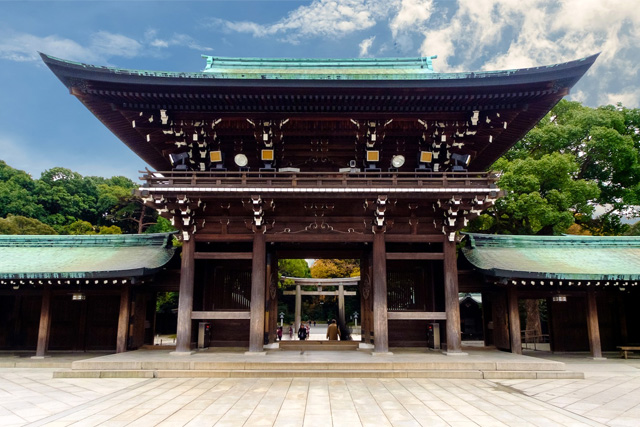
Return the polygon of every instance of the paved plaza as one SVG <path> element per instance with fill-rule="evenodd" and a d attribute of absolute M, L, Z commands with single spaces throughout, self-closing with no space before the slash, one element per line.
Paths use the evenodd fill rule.
<path fill-rule="evenodd" d="M 605 361 L 589 360 L 585 354 L 560 356 L 537 352 L 534 356 L 564 362 L 568 370 L 585 372 L 585 379 L 515 380 L 396 378 L 110 378 L 54 379 L 53 372 L 62 368 L 39 368 L 27 358 L 0 357 L 0 366 L 7 366 L 7 360 L 21 360 L 23 368 L 0 368 L 0 426 L 154 426 L 271 426 L 475 426 L 580 426 L 587 425 L 640 426 L 640 359 L 624 360 L 612 352 Z M 71 359 L 55 355 L 45 361 L 68 365 Z M 82 359 L 91 355 L 79 355 L 71 358 Z"/>

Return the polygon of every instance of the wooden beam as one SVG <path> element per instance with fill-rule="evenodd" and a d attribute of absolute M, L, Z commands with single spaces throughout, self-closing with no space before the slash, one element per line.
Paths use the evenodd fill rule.
<path fill-rule="evenodd" d="M 251 315 L 250 311 L 193 311 L 191 317 L 194 320 L 219 320 L 242 319 L 250 319 Z"/>
<path fill-rule="evenodd" d="M 265 235 L 260 229 L 254 233 L 253 246 L 252 277 L 250 311 L 250 341 L 249 352 L 262 352 L 264 343 L 265 302 L 266 257 Z"/>
<path fill-rule="evenodd" d="M 521 329 L 518 305 L 518 293 L 514 286 L 507 289 L 507 307 L 509 322 L 509 328 L 511 348 L 511 352 L 515 354 L 522 354 Z"/>
<path fill-rule="evenodd" d="M 346 243 L 373 242 L 373 235 L 369 234 L 358 234 L 354 233 L 342 234 L 324 234 L 320 233 L 300 234 L 283 233 L 281 234 L 272 234 L 266 235 L 266 242 L 284 242 L 307 243 Z"/>
<path fill-rule="evenodd" d="M 587 323 L 589 343 L 590 351 L 593 358 L 602 358 L 601 344 L 598 317 L 596 296 L 594 291 L 590 290 L 586 293 L 587 305 Z"/>
<path fill-rule="evenodd" d="M 248 252 L 194 252 L 194 259 L 222 260 L 231 260 L 252 259 L 252 253 Z"/>
<path fill-rule="evenodd" d="M 253 234 L 224 234 L 202 233 L 198 233 L 193 236 L 196 242 L 253 242 Z"/>
<path fill-rule="evenodd" d="M 191 315 L 193 308 L 194 270 L 195 265 L 194 261 L 195 245 L 195 240 L 192 238 L 183 242 L 182 251 L 182 257 L 180 277 L 179 303 L 177 325 L 176 353 L 187 353 L 191 351 L 191 344 L 192 326 Z"/>
<path fill-rule="evenodd" d="M 444 242 L 445 238 L 443 234 L 437 233 L 439 234 L 422 234 L 418 235 L 408 234 L 390 234 L 385 237 L 386 242 L 391 243 L 419 243 L 423 242 L 430 243 Z"/>
<path fill-rule="evenodd" d="M 402 253 L 396 252 L 398 253 L 387 253 L 387 260 L 444 260 L 444 253 Z"/>
<path fill-rule="evenodd" d="M 382 231 L 373 235 L 373 318 L 374 346 L 374 351 L 378 353 L 388 353 L 388 331 L 387 308 L 387 287 L 386 256 L 385 235 Z"/>
<path fill-rule="evenodd" d="M 301 291 L 300 294 L 302 296 L 339 296 L 341 292 L 337 291 Z M 357 293 L 354 291 L 344 291 L 343 294 L 345 296 L 356 296 Z M 295 295 L 298 293 L 295 291 L 284 291 L 282 295 Z"/>
<path fill-rule="evenodd" d="M 43 289 L 41 309 L 36 353 L 35 358 L 43 358 L 47 352 L 50 334 L 51 316 L 51 285 L 46 284 Z"/>
<path fill-rule="evenodd" d="M 131 304 L 130 299 L 130 286 L 127 284 L 123 284 L 121 289 L 120 308 L 117 331 L 117 340 L 116 353 L 126 352 L 129 332 L 130 308 Z"/>
<path fill-rule="evenodd" d="M 461 335 L 458 286 L 457 267 L 456 245 L 454 241 L 445 240 L 443 244 L 444 254 L 444 288 L 446 316 L 446 331 L 447 353 L 457 353 L 461 352 Z"/>
<path fill-rule="evenodd" d="M 391 320 L 446 320 L 447 318 L 446 312 L 404 312 L 388 311 L 388 319 Z"/>

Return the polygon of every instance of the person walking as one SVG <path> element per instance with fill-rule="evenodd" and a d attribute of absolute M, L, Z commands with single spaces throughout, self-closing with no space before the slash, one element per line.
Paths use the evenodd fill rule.
<path fill-rule="evenodd" d="M 307 335 L 307 331 L 304 323 L 301 323 L 301 324 L 298 331 L 298 336 L 299 340 L 306 340 Z"/>
<path fill-rule="evenodd" d="M 332 319 L 327 329 L 326 338 L 330 340 L 338 340 L 340 336 L 340 331 L 336 323 L 336 319 Z"/>

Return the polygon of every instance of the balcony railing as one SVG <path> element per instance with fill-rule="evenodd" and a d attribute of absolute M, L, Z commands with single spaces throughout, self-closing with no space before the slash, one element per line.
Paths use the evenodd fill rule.
<path fill-rule="evenodd" d="M 354 173 L 344 172 L 329 173 L 323 172 L 280 172 L 266 171 L 237 172 L 219 171 L 204 172 L 186 171 L 162 171 L 154 172 L 146 170 L 142 179 L 146 181 L 145 187 L 149 188 L 168 187 L 192 187 L 241 188 L 245 187 L 298 188 L 404 188 L 494 188 L 498 176 L 492 172 L 358 172 Z"/>

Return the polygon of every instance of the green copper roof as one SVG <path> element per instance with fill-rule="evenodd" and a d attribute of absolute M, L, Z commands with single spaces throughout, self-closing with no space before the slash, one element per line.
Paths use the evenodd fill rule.
<path fill-rule="evenodd" d="M 74 279 L 136 277 L 152 274 L 166 264 L 172 257 L 175 249 L 172 245 L 172 233 L 160 234 L 122 235 L 42 236 L 5 235 L 0 237 L 0 279 Z"/>
<path fill-rule="evenodd" d="M 374 79 L 383 76 L 399 78 L 419 78 L 434 72 L 432 61 L 438 56 L 410 58 L 363 58 L 341 59 L 300 59 L 278 58 L 228 58 L 203 55 L 207 62 L 206 68 L 202 72 L 215 74 L 220 77 L 250 79 L 341 79 Z"/>
<path fill-rule="evenodd" d="M 609 237 L 587 236 L 515 236 L 467 234 L 467 243 L 461 251 L 469 261 L 486 275 L 505 278 L 528 278 L 572 280 L 640 280 L 640 237 Z"/>

